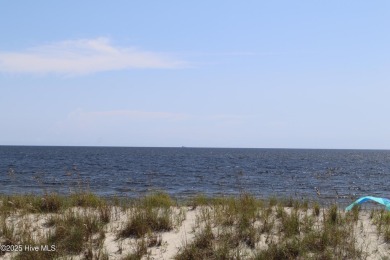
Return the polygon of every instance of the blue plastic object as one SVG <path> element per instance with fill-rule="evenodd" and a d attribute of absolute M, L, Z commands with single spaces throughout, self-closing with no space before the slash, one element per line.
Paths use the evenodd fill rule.
<path fill-rule="evenodd" d="M 350 211 L 354 206 L 365 202 L 370 200 L 373 201 L 374 201 L 383 205 L 386 207 L 386 210 L 390 211 L 390 200 L 385 198 L 381 198 L 369 196 L 365 196 L 360 198 L 354 202 L 345 209 L 346 211 Z"/>

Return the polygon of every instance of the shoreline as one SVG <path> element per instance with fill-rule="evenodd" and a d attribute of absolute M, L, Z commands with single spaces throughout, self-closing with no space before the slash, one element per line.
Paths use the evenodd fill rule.
<path fill-rule="evenodd" d="M 315 202 L 271 198 L 262 200 L 247 194 L 232 197 L 212 198 L 198 196 L 184 203 L 179 203 L 165 193 L 158 192 L 137 199 L 121 200 L 108 200 L 90 193 L 79 193 L 68 196 L 61 196 L 56 194 L 0 196 L 1 259 L 148 259 L 218 259 L 222 257 L 248 259 L 259 259 L 318 258 L 379 259 L 390 254 L 390 213 L 380 208 L 366 209 L 355 208 L 348 213 L 336 205 L 325 207 Z"/>

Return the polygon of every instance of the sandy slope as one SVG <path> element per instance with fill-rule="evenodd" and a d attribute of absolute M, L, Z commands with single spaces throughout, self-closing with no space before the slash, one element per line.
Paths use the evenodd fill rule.
<path fill-rule="evenodd" d="M 169 232 L 163 232 L 156 235 L 160 242 L 158 246 L 149 247 L 147 256 L 151 259 L 173 259 L 183 245 L 193 242 L 196 231 L 202 225 L 199 225 L 199 216 L 201 207 L 194 209 L 187 207 L 182 207 L 181 210 L 183 217 L 180 221 L 176 221 L 174 229 Z M 373 223 L 369 211 L 360 211 L 359 218 L 353 230 L 357 248 L 362 250 L 366 259 L 382 259 L 383 257 L 390 256 L 390 249 L 389 244 L 385 242 L 382 236 L 378 234 L 377 228 Z M 137 241 L 135 238 L 118 238 L 118 232 L 122 229 L 128 218 L 129 211 L 119 208 L 113 208 L 111 215 L 111 221 L 104 227 L 105 235 L 103 246 L 103 250 L 109 257 L 109 259 L 121 259 L 136 249 Z M 33 237 L 41 237 L 53 231 L 53 227 L 47 227 L 46 224 L 49 218 L 50 214 L 31 214 L 21 215 L 15 214 L 8 217 L 6 221 L 6 225 L 14 227 L 16 233 L 20 228 L 29 229 Z M 263 234 L 256 246 L 256 250 L 267 248 L 267 240 Z M 7 253 L 0 257 L 0 259 L 11 259 L 17 253 Z M 83 259 L 83 254 L 76 256 L 72 256 L 72 259 Z M 85 209 L 72 209 L 81 212 L 85 212 Z M 290 208 L 285 208 L 286 212 L 292 211 Z M 173 211 L 178 213 L 179 209 L 175 208 Z"/>

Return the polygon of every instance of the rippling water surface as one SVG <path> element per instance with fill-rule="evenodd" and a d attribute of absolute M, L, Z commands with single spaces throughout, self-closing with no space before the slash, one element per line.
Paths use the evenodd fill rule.
<path fill-rule="evenodd" d="M 1 193 L 11 194 L 16 193 L 40 193 L 46 191 L 55 191 L 66 193 L 79 187 L 88 187 L 92 191 L 105 196 L 119 195 L 136 196 L 152 190 L 163 190 L 177 197 L 185 197 L 200 193 L 208 195 L 221 195 L 238 194 L 244 191 L 259 196 L 278 196 L 300 198 L 331 200 L 335 199 L 348 200 L 363 195 L 368 195 L 390 197 L 390 151 L 366 150 L 315 150 L 293 149 L 227 149 L 205 148 L 129 148 L 107 147 L 39 147 L 17 146 L 0 146 L 0 173 Z"/>

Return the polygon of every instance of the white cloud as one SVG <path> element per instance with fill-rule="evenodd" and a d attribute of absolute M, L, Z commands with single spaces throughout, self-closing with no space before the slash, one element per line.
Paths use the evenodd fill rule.
<path fill-rule="evenodd" d="M 119 47 L 113 46 L 107 38 L 97 38 L 95 39 L 85 39 L 59 42 L 47 45 L 41 46 L 18 52 L 0 52 L 0 72 L 11 73 L 44 74 L 52 73 L 56 74 L 69 75 L 87 74 L 104 71 L 131 69 L 164 69 L 179 68 L 185 66 L 185 63 L 170 56 L 159 53 L 144 51 L 131 47 Z"/>

